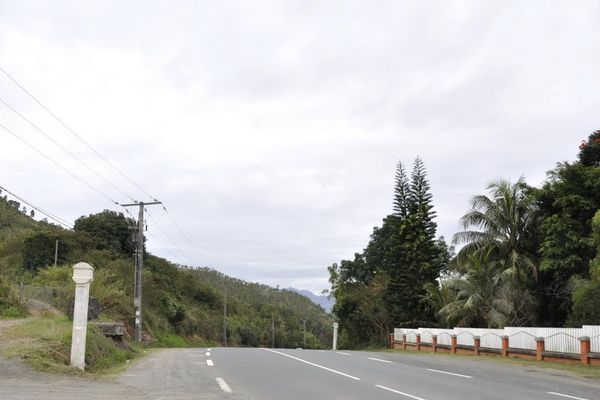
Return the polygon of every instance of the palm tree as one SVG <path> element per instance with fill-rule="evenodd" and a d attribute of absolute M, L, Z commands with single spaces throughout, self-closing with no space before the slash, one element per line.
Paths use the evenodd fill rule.
<path fill-rule="evenodd" d="M 442 307 L 438 313 L 439 317 L 448 327 L 453 325 L 494 328 L 503 327 L 508 322 L 513 309 L 511 303 L 507 298 L 507 275 L 501 272 L 503 268 L 498 266 L 499 261 L 492 260 L 493 248 L 489 247 L 482 253 L 468 254 L 465 261 L 461 264 L 461 275 L 447 280 L 442 283 L 445 291 L 454 292 L 454 300 Z"/>
<path fill-rule="evenodd" d="M 512 276 L 517 284 L 521 283 L 530 273 L 536 281 L 538 274 L 538 267 L 534 254 L 536 248 L 533 244 L 538 222 L 538 210 L 533 196 L 529 192 L 522 176 L 516 183 L 512 184 L 506 180 L 497 180 L 486 187 L 490 195 L 477 195 L 472 200 L 472 207 L 461 219 L 462 228 L 466 230 L 455 234 L 453 244 L 466 244 L 458 253 L 457 258 L 458 264 L 465 261 L 469 255 L 482 253 L 492 249 L 490 256 L 499 261 Z M 474 228 L 478 230 L 468 230 Z"/>

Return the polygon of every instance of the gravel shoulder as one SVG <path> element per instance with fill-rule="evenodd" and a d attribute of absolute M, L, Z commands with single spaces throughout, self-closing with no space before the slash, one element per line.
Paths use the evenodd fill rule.
<path fill-rule="evenodd" d="M 242 399 L 239 395 L 224 393 L 218 386 L 213 372 L 206 364 L 204 349 L 161 349 L 151 352 L 145 357 L 136 361 L 125 371 L 119 375 L 94 379 L 50 374 L 36 371 L 25 365 L 22 360 L 0 358 L 0 398 L 4 400 L 73 400 L 86 399 L 93 400 L 116 399 L 171 399 L 175 400 L 204 399 L 214 400 L 223 399 Z"/>

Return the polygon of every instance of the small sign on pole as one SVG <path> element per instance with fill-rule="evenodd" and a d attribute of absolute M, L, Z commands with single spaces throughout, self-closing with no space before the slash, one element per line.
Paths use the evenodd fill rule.
<path fill-rule="evenodd" d="M 90 284 L 93 279 L 93 274 L 94 268 L 90 265 L 86 263 L 79 263 L 73 266 L 73 274 L 72 278 L 76 285 L 74 305 L 71 356 L 71 366 L 84 371 L 85 365 L 85 356 L 89 294 Z"/>

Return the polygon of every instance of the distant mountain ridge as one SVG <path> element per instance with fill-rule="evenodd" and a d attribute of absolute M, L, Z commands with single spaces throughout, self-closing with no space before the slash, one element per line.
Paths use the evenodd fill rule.
<path fill-rule="evenodd" d="M 298 293 L 308 298 L 316 304 L 320 305 L 327 313 L 331 313 L 333 307 L 335 303 L 335 300 L 329 298 L 325 295 L 317 295 L 307 290 L 302 290 L 290 287 L 286 289 L 286 290 Z"/>

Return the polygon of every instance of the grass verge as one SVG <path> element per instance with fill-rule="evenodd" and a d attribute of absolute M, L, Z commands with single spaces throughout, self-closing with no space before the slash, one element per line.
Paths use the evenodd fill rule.
<path fill-rule="evenodd" d="M 211 347 L 215 346 L 215 343 L 204 339 L 199 337 L 186 337 L 174 334 L 162 333 L 155 335 L 154 341 L 151 345 L 152 347 L 163 348 L 180 348 L 203 347 Z"/>
<path fill-rule="evenodd" d="M 410 350 L 394 349 L 385 348 L 378 351 L 384 352 L 417 355 L 436 357 L 449 357 L 456 358 L 458 357 L 474 361 L 486 361 L 518 365 L 529 368 L 537 368 L 571 374 L 587 378 L 600 379 L 600 366 L 576 364 L 565 364 L 553 362 L 543 361 L 528 360 L 511 357 L 505 357 L 489 355 L 483 355 L 477 356 L 465 354 L 453 354 L 441 352 L 437 353 L 427 352 L 419 352 Z"/>
<path fill-rule="evenodd" d="M 75 375 L 93 376 L 107 374 L 119 371 L 127 365 L 128 361 L 137 357 L 142 353 L 141 348 L 124 342 L 118 343 L 106 337 L 94 327 L 88 326 L 86 345 L 86 371 L 83 372 L 70 367 L 70 354 L 72 323 L 66 317 L 58 316 L 43 316 L 23 323 L 6 328 L 3 332 L 3 337 L 0 343 L 0 354 L 7 357 L 21 357 L 31 366 L 35 369 L 47 372 Z"/>

